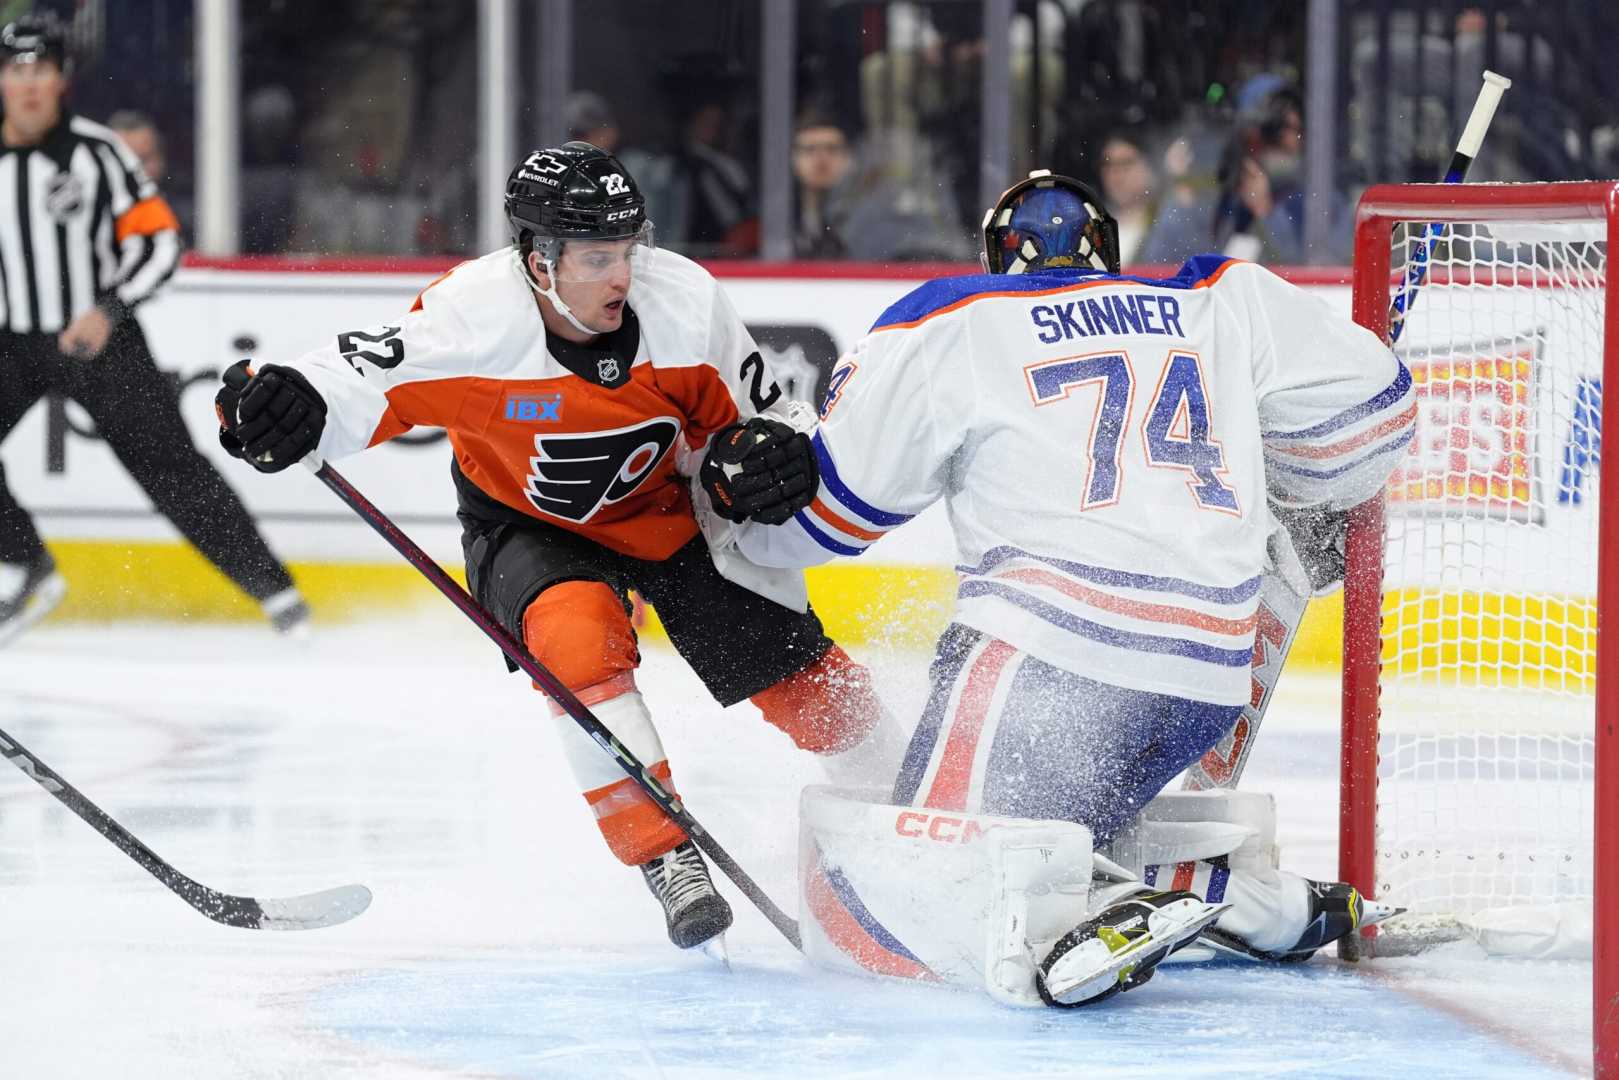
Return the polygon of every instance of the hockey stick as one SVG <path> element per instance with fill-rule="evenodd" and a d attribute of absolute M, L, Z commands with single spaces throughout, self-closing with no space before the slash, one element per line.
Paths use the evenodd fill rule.
<path fill-rule="evenodd" d="M 173 867 L 10 736 L 0 730 L 0 753 L 197 911 L 216 922 L 233 927 L 273 930 L 315 929 L 344 923 L 365 911 L 371 901 L 371 892 L 363 885 L 351 885 L 284 899 L 264 899 L 224 894 L 196 882 Z"/>
<path fill-rule="evenodd" d="M 1462 183 L 1475 158 L 1505 90 L 1512 85 L 1508 78 L 1487 70 L 1483 74 L 1484 82 L 1442 182 L 1448 184 Z M 1391 345 L 1398 341 L 1411 305 L 1425 280 L 1433 248 L 1446 230 L 1444 224 L 1435 222 L 1425 226 L 1422 241 L 1411 254 L 1401 288 L 1390 307 L 1388 341 Z"/>
<path fill-rule="evenodd" d="M 1232 730 L 1188 769 L 1182 786 L 1186 790 L 1235 787 L 1246 765 L 1253 741 L 1268 708 L 1277 682 L 1311 597 L 1292 588 L 1281 573 L 1271 570 L 1263 575 L 1252 666 L 1252 694 Z M 1461 183 L 1465 178 L 1510 80 L 1494 72 L 1484 71 L 1482 85 L 1442 183 Z M 1388 345 L 1398 342 L 1406 318 L 1426 277 L 1432 251 L 1444 232 L 1443 223 L 1430 223 L 1407 265 L 1402 285 L 1390 307 Z M 1307 580 L 1299 567 L 1297 579 Z"/>
<path fill-rule="evenodd" d="M 678 796 L 665 789 L 658 780 L 553 673 L 531 655 L 523 645 L 441 567 L 341 475 L 312 454 L 304 460 L 319 479 L 363 519 L 499 647 L 511 661 L 552 697 L 587 734 L 618 762 L 619 766 L 715 863 L 796 949 L 803 949 L 797 921 L 786 915 L 695 819 Z"/>

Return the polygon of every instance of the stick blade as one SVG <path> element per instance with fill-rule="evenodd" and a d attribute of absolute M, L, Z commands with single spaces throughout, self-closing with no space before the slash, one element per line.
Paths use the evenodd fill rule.
<path fill-rule="evenodd" d="M 319 929 L 345 923 L 363 913 L 371 904 L 372 894 L 364 885 L 348 885 L 328 890 L 287 898 L 261 899 L 217 893 L 211 890 L 187 890 L 179 892 L 195 909 L 217 923 L 238 928 L 285 931 Z"/>
<path fill-rule="evenodd" d="M 304 930 L 325 928 L 348 922 L 366 911 L 372 900 L 372 892 L 363 885 L 354 884 L 284 899 L 268 899 L 257 902 L 262 912 L 257 928 L 272 930 Z"/>

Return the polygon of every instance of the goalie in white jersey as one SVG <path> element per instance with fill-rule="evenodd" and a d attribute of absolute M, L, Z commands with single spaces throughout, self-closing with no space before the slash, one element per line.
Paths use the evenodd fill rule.
<path fill-rule="evenodd" d="M 1220 791 L 1154 798 L 1230 729 L 1250 695 L 1250 668 L 1261 582 L 1277 518 L 1311 507 L 1332 517 L 1377 493 L 1412 435 L 1415 412 L 1409 372 L 1375 336 L 1262 267 L 1217 256 L 1196 256 L 1168 279 L 1120 275 L 1115 223 L 1088 187 L 1067 178 L 1039 172 L 1009 190 L 985 220 L 985 274 L 928 282 L 890 307 L 834 371 L 814 439 L 820 484 L 785 524 L 738 523 L 732 542 L 760 565 L 802 566 L 858 554 L 940 498 L 948 505 L 961 559 L 957 608 L 932 665 L 932 692 L 895 783 L 892 803 L 916 808 L 891 831 L 924 830 L 919 811 L 1081 824 L 1134 875 L 1159 889 L 1093 919 L 1052 946 L 1049 936 L 1076 923 L 1029 928 L 1042 998 L 1074 1005 L 1143 982 L 1156 961 L 1218 918 L 1209 936 L 1252 955 L 1300 960 L 1361 924 L 1367 908 L 1352 888 L 1275 872 L 1269 797 Z M 835 945 L 865 968 L 949 979 L 896 931 L 844 867 L 828 867 L 823 899 Z M 769 470 L 744 460 L 722 475 L 707 466 L 710 491 L 762 483 Z M 993 955 L 980 973 L 1003 998 L 1018 999 L 1030 969 L 996 975 Z M 1299 554 L 1330 585 L 1333 543 Z M 1136 919 L 1154 930 L 1138 949 L 1108 931 Z"/>

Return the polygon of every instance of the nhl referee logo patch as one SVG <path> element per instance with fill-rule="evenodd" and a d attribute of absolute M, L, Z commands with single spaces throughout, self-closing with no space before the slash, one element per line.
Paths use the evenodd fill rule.
<path fill-rule="evenodd" d="M 48 184 L 45 199 L 45 207 L 50 216 L 59 222 L 64 221 L 78 213 L 84 206 L 84 191 L 82 182 L 78 177 L 68 173 L 61 173 L 51 178 Z"/>

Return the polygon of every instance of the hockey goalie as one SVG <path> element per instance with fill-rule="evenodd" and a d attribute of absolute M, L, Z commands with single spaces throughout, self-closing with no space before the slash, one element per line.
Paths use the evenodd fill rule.
<path fill-rule="evenodd" d="M 801 825 L 806 952 L 820 963 L 897 977 L 982 986 L 1002 1001 L 1075 1007 L 1142 985 L 1168 955 L 1193 943 L 1270 961 L 1296 960 L 1388 913 L 1343 883 L 1318 883 L 1277 868 L 1272 800 L 1250 792 L 1162 793 L 1166 785 L 1231 729 L 1249 695 L 1257 609 L 1264 574 L 1285 571 L 1320 591 L 1341 581 L 1344 513 L 1377 492 L 1413 435 L 1411 374 L 1376 337 L 1259 266 L 1215 256 L 1195 257 L 1167 279 L 1120 275 L 1116 223 L 1085 184 L 1041 171 L 1010 189 L 985 216 L 983 274 L 928 282 L 889 308 L 835 370 L 818 423 L 800 429 L 763 417 L 711 450 L 698 475 L 712 512 L 730 524 L 727 542 L 761 566 L 803 566 L 857 554 L 937 500 L 946 500 L 960 555 L 958 603 L 933 659 L 930 695 L 889 791 L 808 790 Z"/>

